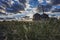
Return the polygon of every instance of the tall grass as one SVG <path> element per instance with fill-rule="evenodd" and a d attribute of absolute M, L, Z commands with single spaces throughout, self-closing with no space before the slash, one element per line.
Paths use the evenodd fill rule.
<path fill-rule="evenodd" d="M 2 35 L 2 37 L 0 37 L 0 40 L 3 38 L 3 39 L 8 40 L 60 40 L 60 20 L 57 21 L 53 20 L 49 20 L 45 21 L 40 21 L 26 22 L 19 22 L 17 21 L 13 22 L 15 21 L 9 22 L 0 22 L 0 33 L 4 33 Z M 0 36 L 1 36 L 1 35 L 0 34 Z"/>

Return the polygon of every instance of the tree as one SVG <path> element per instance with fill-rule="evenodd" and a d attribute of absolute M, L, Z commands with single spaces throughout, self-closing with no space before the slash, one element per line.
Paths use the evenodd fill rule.
<path fill-rule="evenodd" d="M 39 4 L 37 8 L 38 12 L 43 12 L 43 11 L 47 12 L 51 10 L 50 9 L 52 8 L 52 5 L 50 4 L 43 5 Z"/>
<path fill-rule="evenodd" d="M 33 15 L 33 20 L 37 21 L 41 19 L 41 15 L 38 13 L 37 13 Z"/>
<path fill-rule="evenodd" d="M 42 6 L 39 4 L 37 8 L 38 13 L 39 12 L 42 12 Z"/>

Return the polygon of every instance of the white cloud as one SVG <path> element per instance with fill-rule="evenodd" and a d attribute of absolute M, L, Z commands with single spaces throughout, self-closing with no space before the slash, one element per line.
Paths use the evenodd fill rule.
<path fill-rule="evenodd" d="M 26 9 L 30 8 L 30 6 L 29 1 L 31 0 L 26 0 L 26 4 L 25 2 L 26 6 L 25 10 L 28 10 Z"/>
<path fill-rule="evenodd" d="M 13 2 L 15 1 L 11 1 L 11 4 L 15 3 Z"/>
<path fill-rule="evenodd" d="M 20 0 L 16 0 L 14 1 L 18 1 Z"/>
<path fill-rule="evenodd" d="M 30 0 L 26 0 L 26 1 L 28 4 Z"/>
<path fill-rule="evenodd" d="M 46 0 L 47 3 L 51 3 L 51 0 Z"/>
<path fill-rule="evenodd" d="M 41 3 L 45 1 L 42 0 L 38 0 L 40 4 Z"/>

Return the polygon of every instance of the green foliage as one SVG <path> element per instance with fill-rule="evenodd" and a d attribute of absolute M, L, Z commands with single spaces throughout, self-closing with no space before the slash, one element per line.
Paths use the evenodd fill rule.
<path fill-rule="evenodd" d="M 3 35 L 5 35 L 5 38 L 3 39 L 8 40 L 60 40 L 60 20 L 56 21 L 52 19 L 45 21 L 39 21 L 25 22 L 19 22 L 17 21 L 13 22 L 15 21 L 10 22 L 6 22 L 4 21 L 5 22 L 0 22 L 0 32 L 3 32 Z"/>

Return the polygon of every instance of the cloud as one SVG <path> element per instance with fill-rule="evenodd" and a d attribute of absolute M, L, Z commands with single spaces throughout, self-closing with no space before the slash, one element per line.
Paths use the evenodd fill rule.
<path fill-rule="evenodd" d="M 51 0 L 51 1 L 53 5 L 57 5 L 60 4 L 60 0 Z"/>
<path fill-rule="evenodd" d="M 21 10 L 24 10 L 26 6 L 26 0 L 10 0 L 12 1 L 8 0 L 0 0 L 0 1 L 2 4 L 0 5 L 4 4 L 3 5 L 6 9 L 7 12 L 17 12 Z"/>
<path fill-rule="evenodd" d="M 51 0 L 46 0 L 46 2 L 51 4 Z"/>
<path fill-rule="evenodd" d="M 26 3 L 26 0 L 18 0 L 21 1 L 19 2 Z"/>
<path fill-rule="evenodd" d="M 18 3 L 13 3 L 13 5 L 10 5 L 12 6 L 7 8 L 7 12 L 18 12 L 22 10 L 24 10 L 24 6 Z"/>
<path fill-rule="evenodd" d="M 4 5 L 2 6 L 8 7 L 9 5 L 9 0 L 0 0 L 0 2 Z"/>
<path fill-rule="evenodd" d="M 26 0 L 26 3 L 29 3 L 30 0 Z"/>
<path fill-rule="evenodd" d="M 42 12 L 44 10 L 46 12 L 50 11 L 52 7 L 53 6 L 49 4 L 43 5 L 43 8 L 40 3 L 37 8 L 38 13 L 39 12 Z"/>
<path fill-rule="evenodd" d="M 29 1 L 30 7 L 33 7 L 31 8 L 36 7 L 37 7 L 39 3 L 38 0 L 31 0 Z"/>
<path fill-rule="evenodd" d="M 26 0 L 19 0 L 19 2 L 25 4 L 26 2 Z"/>
<path fill-rule="evenodd" d="M 41 3 L 45 1 L 42 0 L 38 0 L 40 4 Z"/>

